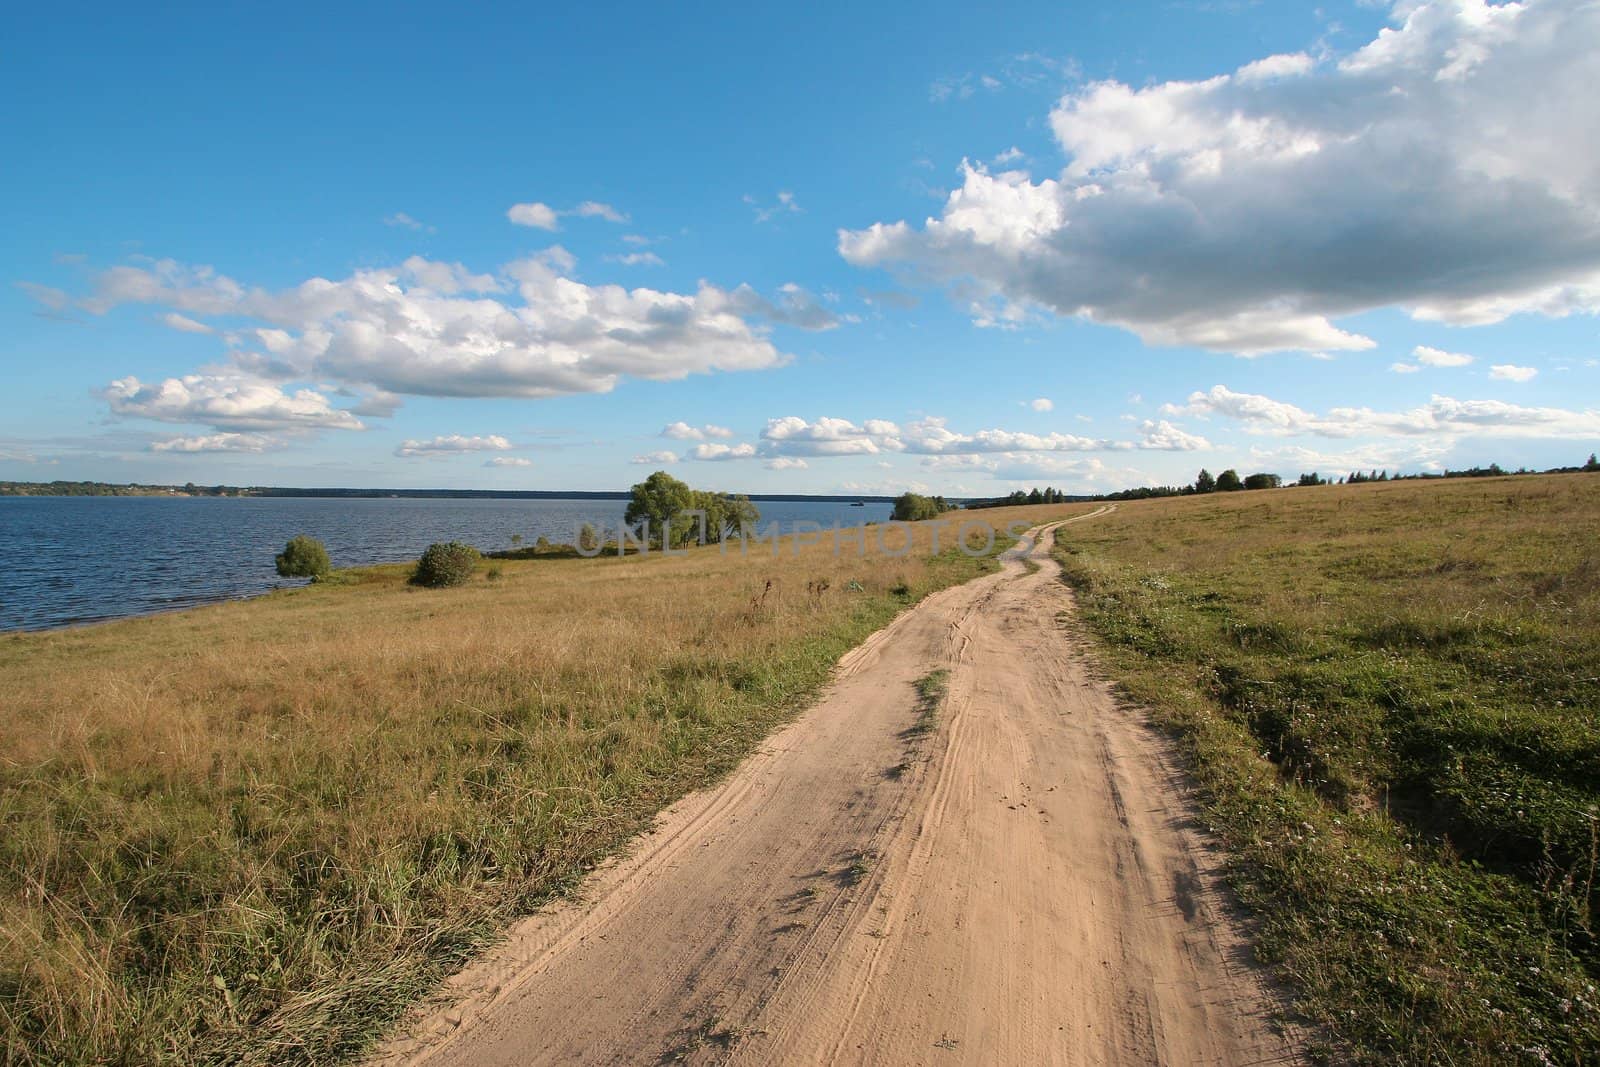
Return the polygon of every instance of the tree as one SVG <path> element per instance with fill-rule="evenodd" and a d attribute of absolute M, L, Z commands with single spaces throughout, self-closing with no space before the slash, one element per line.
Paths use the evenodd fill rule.
<path fill-rule="evenodd" d="M 1207 470 L 1202 468 L 1199 473 L 1194 484 L 1194 492 L 1199 493 L 1210 493 L 1216 490 L 1217 484 L 1215 477 Z"/>
<path fill-rule="evenodd" d="M 1246 477 L 1243 484 L 1245 489 L 1250 490 L 1279 488 L 1281 484 L 1281 479 L 1279 475 L 1266 473 L 1256 473 Z"/>
<path fill-rule="evenodd" d="M 1586 464 L 1584 465 L 1583 470 L 1586 472 L 1595 472 L 1600 471 L 1600 462 L 1595 453 L 1591 453 Z"/>
<path fill-rule="evenodd" d="M 326 576 L 331 570 L 330 559 L 323 542 L 305 535 L 297 535 L 287 543 L 284 551 L 275 557 L 276 570 L 280 576 L 319 579 Z"/>
<path fill-rule="evenodd" d="M 1036 486 L 1028 495 L 1028 504 L 1039 504 L 1044 502 L 1043 494 Z"/>
<path fill-rule="evenodd" d="M 744 495 L 730 495 L 718 492 L 692 491 L 693 507 L 705 513 L 705 527 L 707 540 L 711 543 L 719 543 L 747 528 L 755 527 L 760 521 L 760 510 Z M 693 536 L 694 530 L 692 521 L 684 536 Z"/>
<path fill-rule="evenodd" d="M 907 491 L 895 499 L 892 519 L 898 521 L 918 521 L 935 518 L 945 511 L 949 510 L 949 506 L 942 497 L 929 497 Z"/>
<path fill-rule="evenodd" d="M 1236 470 L 1230 468 L 1217 475 L 1215 490 L 1225 492 L 1238 491 L 1244 488 L 1243 484 Z"/>
<path fill-rule="evenodd" d="M 631 497 L 623 519 L 630 527 L 642 522 L 648 522 L 648 537 L 660 547 L 665 548 L 675 538 L 680 539 L 683 535 L 681 522 L 679 531 L 673 531 L 673 520 L 682 513 L 694 507 L 694 493 L 687 484 L 662 471 L 656 471 L 643 481 L 631 486 Z"/>
<path fill-rule="evenodd" d="M 1313 486 L 1318 486 L 1328 484 L 1316 471 L 1309 474 L 1302 473 L 1299 477 L 1298 485 L 1302 487 Z"/>
<path fill-rule="evenodd" d="M 591 523 L 584 523 L 579 531 L 578 540 L 578 547 L 581 552 L 591 555 L 597 553 L 600 547 L 600 540 L 595 528 Z"/>

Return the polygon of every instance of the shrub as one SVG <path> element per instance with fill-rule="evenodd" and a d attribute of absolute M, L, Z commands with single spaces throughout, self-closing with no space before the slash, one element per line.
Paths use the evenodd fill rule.
<path fill-rule="evenodd" d="M 301 577 L 316 580 L 325 576 L 331 571 L 331 562 L 325 547 L 320 541 L 305 535 L 297 535 L 287 543 L 284 551 L 274 558 L 278 575 L 289 578 Z"/>
<path fill-rule="evenodd" d="M 480 558 L 480 554 L 475 547 L 457 542 L 433 543 L 421 556 L 410 580 L 414 584 L 434 588 L 462 585 L 469 580 Z"/>
<path fill-rule="evenodd" d="M 579 534 L 578 547 L 582 553 L 593 554 L 599 551 L 601 544 L 599 535 L 592 524 L 584 523 Z"/>

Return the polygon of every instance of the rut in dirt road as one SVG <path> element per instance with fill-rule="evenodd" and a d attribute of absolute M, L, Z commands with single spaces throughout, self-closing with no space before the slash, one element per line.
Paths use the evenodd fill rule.
<path fill-rule="evenodd" d="M 845 657 L 819 704 L 777 734 L 724 783 L 674 805 L 626 857 L 594 874 L 579 900 L 525 921 L 503 945 L 448 984 L 449 1002 L 384 1050 L 383 1062 L 474 1065 L 557 1063 L 1247 1064 L 1294 1062 L 1294 1048 L 1272 1023 L 1273 1004 L 1216 892 L 1215 856 L 1191 826 L 1181 783 L 1160 742 L 1091 677 L 1060 623 L 1071 599 L 1049 554 L 1051 528 L 1009 553 L 1002 572 L 932 595 Z"/>

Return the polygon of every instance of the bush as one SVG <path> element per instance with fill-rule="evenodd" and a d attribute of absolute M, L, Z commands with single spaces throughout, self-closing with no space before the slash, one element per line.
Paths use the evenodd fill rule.
<path fill-rule="evenodd" d="M 278 575 L 288 578 L 309 578 L 316 580 L 324 577 L 331 571 L 331 562 L 325 547 L 320 541 L 305 535 L 298 535 L 287 542 L 285 550 L 274 558 Z"/>
<path fill-rule="evenodd" d="M 413 584 L 434 588 L 446 587 L 464 584 L 469 580 L 480 558 L 480 553 L 472 546 L 456 542 L 432 544 L 421 556 L 410 580 Z"/>

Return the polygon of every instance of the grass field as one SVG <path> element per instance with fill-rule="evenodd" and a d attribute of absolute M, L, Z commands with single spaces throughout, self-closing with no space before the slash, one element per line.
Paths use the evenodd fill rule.
<path fill-rule="evenodd" d="M 1600 475 L 1560 475 L 1292 489 L 1127 503 L 1110 516 L 1063 529 L 1058 551 L 1106 671 L 1182 741 L 1202 793 L 1205 819 L 1231 849 L 1235 886 L 1256 917 L 1257 949 L 1294 988 L 1333 1062 L 1586 1063 L 1600 1058 L 1597 816 L 1600 812 Z"/>
<path fill-rule="evenodd" d="M 313 586 L 239 603 L 76 630 L 0 638 L 0 1058 L 8 1062 L 218 1063 L 325 1062 L 361 1048 L 410 1002 L 506 925 L 575 881 L 678 796 L 719 776 L 819 687 L 839 655 L 924 594 L 995 566 L 948 549 L 932 556 L 925 525 L 908 557 L 834 555 L 827 544 L 774 558 L 766 548 L 744 557 L 708 547 L 681 557 L 496 561 L 467 587 L 432 592 L 406 586 L 404 566 L 356 571 L 347 583 Z M 1085 505 L 982 512 L 995 525 L 1082 513 Z"/>

